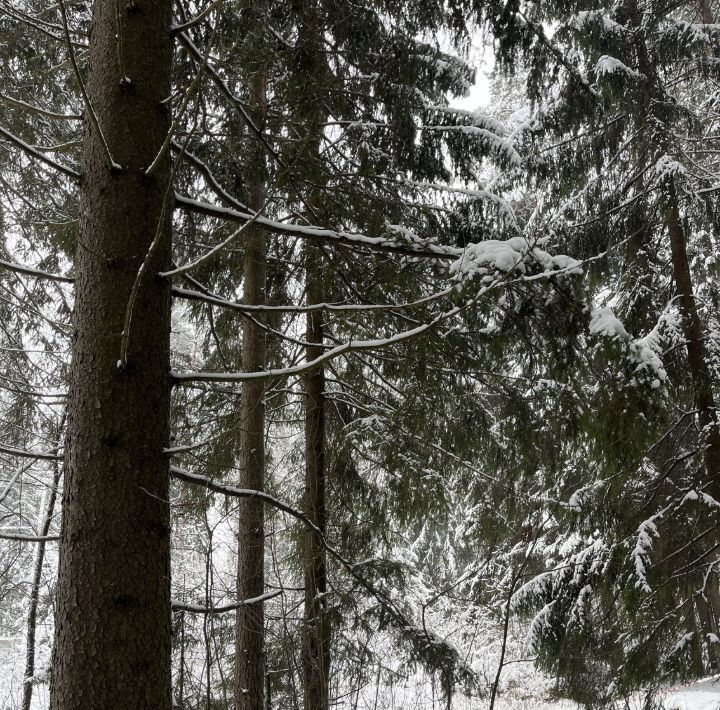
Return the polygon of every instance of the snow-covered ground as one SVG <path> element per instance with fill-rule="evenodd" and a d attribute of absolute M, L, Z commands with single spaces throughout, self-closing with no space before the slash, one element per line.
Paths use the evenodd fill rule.
<path fill-rule="evenodd" d="M 502 686 L 496 702 L 496 710 L 577 710 L 577 706 L 571 702 L 550 699 L 548 690 L 552 684 L 528 664 L 517 664 L 518 672 L 510 672 Z M 428 691 L 427 677 L 421 672 L 392 688 L 368 686 L 355 698 L 358 708 L 386 708 L 394 710 L 444 710 L 446 703 L 444 699 Z M 720 674 L 704 680 L 670 688 L 662 696 L 665 710 L 720 710 Z M 0 710 L 17 710 L 20 706 L 24 652 L 20 638 L 11 646 L 8 639 L 2 639 L 5 643 L 0 644 Z M 48 702 L 48 688 L 45 671 L 49 660 L 49 649 L 47 644 L 42 644 L 40 649 L 39 680 L 35 687 L 32 710 L 46 710 Z M 487 696 L 480 698 L 470 698 L 457 695 L 453 700 L 453 710 L 485 710 L 488 706 Z M 629 708 L 623 705 L 623 710 L 642 710 L 642 700 L 639 694 Z"/>
<path fill-rule="evenodd" d="M 720 676 L 715 676 L 681 688 L 674 688 L 668 691 L 664 700 L 666 710 L 718 710 L 720 706 Z"/>

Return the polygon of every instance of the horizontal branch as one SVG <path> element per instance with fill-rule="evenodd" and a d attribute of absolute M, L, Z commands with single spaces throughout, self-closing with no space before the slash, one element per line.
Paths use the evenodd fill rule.
<path fill-rule="evenodd" d="M 4 136 L 7 140 L 19 148 L 32 157 L 42 162 L 48 166 L 77 181 L 81 178 L 80 174 L 72 168 L 51 159 L 38 150 L 10 132 L 4 127 L 0 126 L 0 136 Z"/>
<path fill-rule="evenodd" d="M 282 305 L 276 306 L 246 304 L 239 302 L 227 300 L 213 294 L 180 287 L 173 287 L 172 292 L 175 297 L 187 300 L 196 300 L 232 310 L 236 310 L 245 313 L 299 313 L 322 312 L 367 312 L 390 311 L 415 308 L 443 298 L 449 297 L 456 289 L 451 287 L 416 301 L 393 304 L 356 304 L 320 303 L 303 306 Z"/>
<path fill-rule="evenodd" d="M 40 536 L 0 532 L 0 539 L 25 542 L 48 542 L 60 540 L 59 536 L 50 535 L 46 536 Z"/>
<path fill-rule="evenodd" d="M 249 220 L 244 223 L 227 238 L 193 261 L 172 269 L 171 271 L 165 272 L 161 275 L 165 277 L 170 277 L 184 274 L 195 269 L 200 265 L 214 256 L 231 242 L 238 238 L 241 234 L 260 218 L 260 213 L 258 210 Z"/>
<path fill-rule="evenodd" d="M 4 453 L 10 455 L 25 458 L 48 460 L 62 460 L 62 456 L 51 452 L 36 452 L 0 445 L 0 453 Z"/>
<path fill-rule="evenodd" d="M 177 600 L 172 600 L 171 605 L 172 610 L 177 611 L 182 611 L 207 615 L 223 613 L 235 610 L 244 606 L 248 606 L 260 603 L 276 597 L 282 594 L 282 590 L 278 590 L 265 593 L 261 595 L 222 606 L 212 606 L 208 607 L 187 603 Z"/>
<path fill-rule="evenodd" d="M 180 383 L 198 381 L 233 382 L 253 380 L 257 381 L 300 374 L 315 368 L 334 358 L 351 352 L 375 350 L 384 348 L 417 336 L 433 327 L 439 322 L 455 315 L 462 309 L 459 305 L 436 317 L 431 321 L 411 329 L 383 339 L 351 341 L 346 342 L 331 349 L 314 359 L 291 367 L 252 372 L 190 372 L 184 373 L 172 372 L 171 377 L 175 382 Z"/>
<path fill-rule="evenodd" d="M 454 259 L 462 255 L 462 249 L 450 247 L 430 246 L 416 247 L 399 245 L 393 240 L 383 237 L 373 237 L 357 233 L 334 230 L 313 225 L 288 224 L 265 217 L 257 217 L 252 214 L 197 201 L 176 193 L 174 202 L 178 208 L 233 222 L 246 223 L 254 218 L 258 225 L 272 232 L 300 238 L 313 239 L 343 246 L 362 247 L 382 252 L 392 253 L 419 258 Z"/>
<path fill-rule="evenodd" d="M 51 273 L 31 267 L 25 266 L 17 263 L 0 260 L 0 268 L 30 276 L 69 283 L 74 283 L 74 278 Z"/>
<path fill-rule="evenodd" d="M 82 121 L 82 115 L 76 114 L 64 114 L 56 113 L 14 98 L 0 92 L 0 99 L 12 106 L 41 115 L 47 118 L 55 120 Z"/>
<path fill-rule="evenodd" d="M 192 473 L 174 466 L 170 466 L 170 474 L 171 478 L 200 486 L 210 491 L 237 498 L 252 498 L 257 499 L 273 507 L 294 517 L 300 521 L 307 527 L 322 537 L 322 532 L 305 514 L 271 495 L 263 491 L 240 488 L 220 483 L 211 478 Z"/>

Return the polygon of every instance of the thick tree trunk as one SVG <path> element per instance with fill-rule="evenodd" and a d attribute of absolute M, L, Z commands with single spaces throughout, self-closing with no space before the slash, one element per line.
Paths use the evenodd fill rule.
<path fill-rule="evenodd" d="M 330 631 L 326 607 L 326 552 L 316 533 L 306 530 L 304 537 L 305 577 L 303 657 L 304 710 L 326 710 L 329 706 L 329 653 Z M 305 424 L 306 454 L 306 468 L 304 502 L 304 512 L 324 535 L 326 528 L 325 475 L 325 380 L 323 367 L 316 367 L 305 374 L 306 403 Z M 307 272 L 307 305 L 324 302 L 320 254 L 311 246 L 306 252 Z M 308 312 L 306 339 L 310 344 L 306 346 L 306 360 L 311 361 L 323 353 L 323 333 L 322 312 Z"/>
<path fill-rule="evenodd" d="M 265 633 L 264 604 L 260 603 L 239 607 L 236 614 L 235 701 L 236 710 L 264 710 L 265 672 Z M 242 389 L 240 424 L 240 487 L 263 491 L 265 483 L 265 383 L 261 381 L 246 381 Z M 265 532 L 263 502 L 245 497 L 239 504 L 237 599 L 256 598 L 265 592 L 264 555 Z M 263 230 L 253 224 L 246 240 L 243 294 L 244 303 L 252 305 L 263 305 L 265 301 L 266 269 L 266 244 Z M 242 366 L 244 371 L 259 371 L 265 368 L 265 331 L 258 325 L 247 318 L 243 323 Z M 246 176 L 250 206 L 257 211 L 263 208 L 266 194 L 265 157 L 262 146 L 254 141 L 249 158 Z M 250 79 L 250 95 L 251 115 L 256 126 L 263 127 L 267 110 L 267 82 L 266 69 L 261 58 Z M 262 0 L 254 3 L 259 28 L 264 19 L 266 3 Z"/>
<path fill-rule="evenodd" d="M 171 0 L 139 1 L 119 5 L 113 0 L 96 0 L 93 9 L 87 94 L 118 169 L 111 169 L 97 127 L 87 122 L 76 263 L 74 330 L 64 471 L 65 477 L 50 708 L 54 710 L 150 710 L 170 710 L 170 627 L 168 462 L 163 450 L 167 446 L 169 423 L 169 364 L 170 284 L 155 275 L 170 264 L 169 160 L 162 159 L 151 176 L 146 175 L 171 125 L 168 107 L 172 57 L 170 32 L 172 8 Z M 142 263 L 147 264 L 135 299 L 124 368 L 119 366 L 126 310 Z"/>

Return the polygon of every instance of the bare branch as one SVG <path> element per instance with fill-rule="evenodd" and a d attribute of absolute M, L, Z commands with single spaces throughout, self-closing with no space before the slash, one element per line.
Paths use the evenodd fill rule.
<path fill-rule="evenodd" d="M 214 614 L 223 613 L 235 610 L 243 606 L 247 606 L 260 603 L 276 597 L 282 594 L 282 590 L 277 590 L 230 604 L 221 606 L 217 606 L 205 607 L 176 600 L 172 600 L 171 607 L 174 611 L 182 611 L 201 614 Z"/>
<path fill-rule="evenodd" d="M 47 118 L 55 120 L 82 121 L 82 115 L 74 114 L 62 114 L 49 111 L 40 107 L 35 106 L 15 98 L 9 96 L 0 92 L 0 99 L 12 106 L 41 115 Z"/>
<path fill-rule="evenodd" d="M 289 224 L 263 217 L 257 217 L 256 221 L 258 225 L 272 232 L 308 239 L 313 239 L 344 246 L 365 247 L 375 251 L 392 253 L 421 258 L 428 258 L 444 260 L 458 258 L 462 253 L 462 249 L 450 247 L 427 245 L 416 247 L 398 245 L 393 239 L 382 237 L 373 237 L 358 233 L 339 231 L 312 225 Z M 176 207 L 190 211 L 230 221 L 249 222 L 255 215 L 198 201 L 176 193 L 175 198 Z"/>
<path fill-rule="evenodd" d="M 97 132 L 107 157 L 111 169 L 121 171 L 122 167 L 114 161 L 107 142 L 99 124 L 99 121 L 90 101 L 78 66 L 76 61 L 74 49 L 69 30 L 66 9 L 64 5 L 64 0 L 58 0 L 58 7 L 60 11 L 67 50 L 72 67 L 80 88 L 81 94 L 89 116 L 94 128 Z"/>
<path fill-rule="evenodd" d="M 61 460 L 63 457 L 51 451 L 47 452 L 36 452 L 0 445 L 0 453 L 4 453 L 10 455 L 22 458 L 27 458 L 41 460 Z"/>
<path fill-rule="evenodd" d="M 39 536 L 20 534 L 8 533 L 0 532 L 0 539 L 27 542 L 39 542 L 41 543 L 60 540 L 59 536 L 48 535 L 46 536 Z"/>

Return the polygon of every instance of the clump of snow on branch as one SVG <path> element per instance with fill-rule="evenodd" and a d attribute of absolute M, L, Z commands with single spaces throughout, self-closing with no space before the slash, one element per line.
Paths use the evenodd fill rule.
<path fill-rule="evenodd" d="M 577 490 L 572 494 L 567 503 L 561 503 L 562 506 L 567 509 L 576 512 L 581 512 L 584 506 L 591 500 L 595 493 L 604 487 L 606 483 L 605 480 L 599 480 L 588 486 L 585 486 Z"/>
<path fill-rule="evenodd" d="M 592 310 L 589 329 L 590 334 L 615 340 L 620 344 L 634 366 L 634 374 L 644 379 L 648 377 L 652 388 L 658 389 L 667 378 L 667 374 L 660 356 L 661 348 L 661 330 L 665 327 L 669 327 L 672 323 L 672 319 L 663 314 L 657 325 L 646 336 L 636 339 L 632 337 L 610 307 L 605 307 Z M 637 379 L 633 378 L 630 384 L 637 384 Z"/>
<path fill-rule="evenodd" d="M 599 58 L 594 67 L 596 75 L 599 78 L 609 75 L 620 73 L 625 74 L 635 79 L 643 77 L 640 73 L 629 67 L 618 59 L 608 55 L 604 55 Z"/>
<path fill-rule="evenodd" d="M 665 154 L 656 161 L 654 168 L 654 173 L 658 182 L 660 182 L 668 178 L 685 175 L 687 171 L 684 165 L 667 154 Z"/>
<path fill-rule="evenodd" d="M 573 29 L 583 31 L 587 25 L 595 23 L 600 24 L 608 31 L 618 33 L 626 32 L 627 28 L 623 25 L 617 22 L 599 9 L 594 11 L 581 11 L 570 17 L 567 25 Z"/>
<path fill-rule="evenodd" d="M 528 273 L 530 266 L 535 265 L 547 272 L 562 270 L 566 273 L 582 273 L 580 262 L 565 255 L 553 255 L 530 242 L 525 237 L 512 237 L 506 240 L 496 240 L 492 239 L 468 245 L 461 256 L 449 265 L 450 272 L 456 279 L 461 280 L 476 277 L 491 280 L 495 275 L 515 271 L 523 275 Z"/>
<path fill-rule="evenodd" d="M 648 583 L 646 573 L 648 558 L 653 546 L 653 538 L 659 538 L 659 533 L 652 517 L 642 523 L 638 528 L 636 544 L 631 554 L 633 560 L 637 579 L 635 584 L 636 588 L 640 588 L 649 593 L 652 591 Z"/>
<path fill-rule="evenodd" d="M 712 508 L 720 508 L 720 502 L 708 494 L 702 491 L 690 490 L 684 497 L 681 502 L 681 505 L 690 502 L 700 502 Z"/>

